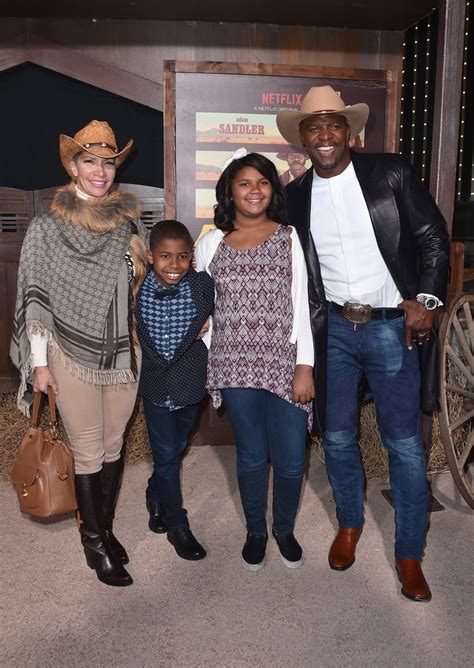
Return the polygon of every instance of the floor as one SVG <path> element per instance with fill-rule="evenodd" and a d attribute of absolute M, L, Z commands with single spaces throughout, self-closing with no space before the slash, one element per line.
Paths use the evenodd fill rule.
<path fill-rule="evenodd" d="M 456 492 L 449 473 L 433 477 L 433 493 L 447 509 L 432 514 L 423 570 L 434 594 L 431 603 L 412 603 L 401 596 L 392 561 L 393 520 L 391 507 L 380 493 L 387 485 L 382 481 L 369 481 L 366 522 L 353 567 L 343 573 L 329 570 L 326 553 L 335 531 L 334 506 L 323 465 L 312 455 L 295 533 L 305 550 L 305 564 L 297 570 L 288 570 L 281 562 L 274 542 L 269 543 L 266 566 L 256 574 L 243 569 L 239 558 L 245 534 L 234 468 L 234 447 L 191 447 L 183 464 L 183 488 L 192 528 L 209 553 L 202 562 L 186 562 L 178 557 L 165 537 L 149 532 L 143 494 L 150 465 L 144 462 L 127 466 L 116 518 L 116 533 L 129 550 L 133 586 L 122 589 L 108 587 L 99 582 L 84 561 L 73 516 L 50 520 L 32 520 L 20 514 L 13 491 L 5 482 L 0 484 L 2 516 L 2 577 L 0 666 L 45 666 L 274 667 L 465 667 L 472 664 L 474 653 L 472 614 L 473 514 Z"/>

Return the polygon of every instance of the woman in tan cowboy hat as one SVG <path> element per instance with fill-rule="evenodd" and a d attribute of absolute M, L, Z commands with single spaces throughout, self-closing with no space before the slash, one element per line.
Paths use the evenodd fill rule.
<path fill-rule="evenodd" d="M 57 402 L 74 456 L 81 539 L 88 564 L 105 584 L 116 586 L 129 586 L 133 581 L 123 565 L 129 562 L 127 553 L 111 531 L 115 505 L 123 466 L 121 455 L 124 431 L 135 404 L 140 358 L 132 317 L 134 297 L 146 273 L 146 229 L 140 221 L 140 208 L 133 194 L 111 190 L 117 168 L 130 152 L 132 141 L 119 151 L 112 128 L 105 122 L 93 120 L 73 137 L 60 135 L 60 154 L 63 166 L 72 180 L 70 184 L 58 190 L 48 212 L 31 220 L 23 245 L 19 268 L 17 297 L 10 354 L 21 375 L 18 407 L 28 413 L 27 383 L 36 391 L 45 392 L 50 385 L 57 394 Z"/>

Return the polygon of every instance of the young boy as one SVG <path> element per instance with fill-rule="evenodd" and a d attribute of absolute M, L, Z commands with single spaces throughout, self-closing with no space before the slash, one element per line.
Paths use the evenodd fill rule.
<path fill-rule="evenodd" d="M 179 556 L 189 560 L 198 560 L 206 557 L 206 552 L 193 535 L 190 529 L 186 511 L 183 507 L 180 480 L 180 456 L 185 448 L 198 412 L 199 404 L 204 395 L 207 371 L 207 349 L 200 337 L 200 331 L 212 311 L 214 303 L 214 284 L 208 273 L 195 271 L 191 266 L 193 251 L 193 239 L 184 224 L 174 220 L 166 220 L 156 224 L 151 230 L 149 260 L 151 268 L 139 292 L 137 302 L 137 330 L 143 354 L 140 383 L 145 415 L 154 464 L 154 468 L 146 492 L 146 503 L 149 514 L 149 528 L 156 533 L 165 533 Z"/>

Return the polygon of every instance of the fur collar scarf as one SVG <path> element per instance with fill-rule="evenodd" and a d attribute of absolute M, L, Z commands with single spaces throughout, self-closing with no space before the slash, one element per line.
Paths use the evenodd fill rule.
<path fill-rule="evenodd" d="M 140 217 L 141 211 L 139 202 L 133 193 L 120 191 L 116 191 L 99 198 L 83 200 L 77 196 L 74 182 L 57 190 L 49 211 L 53 216 L 67 221 L 74 225 L 90 231 L 99 233 L 114 229 L 127 220 L 137 221 Z"/>

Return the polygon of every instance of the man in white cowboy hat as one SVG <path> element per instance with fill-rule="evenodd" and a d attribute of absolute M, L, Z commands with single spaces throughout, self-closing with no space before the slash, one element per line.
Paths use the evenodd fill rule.
<path fill-rule="evenodd" d="M 424 449 L 419 431 L 419 408 L 429 411 L 437 408 L 436 342 L 433 328 L 436 312 L 446 298 L 449 246 L 444 220 L 428 192 L 418 181 L 409 163 L 400 155 L 356 153 L 349 149 L 349 141 L 363 130 L 369 115 L 368 105 L 361 103 L 349 107 L 330 85 L 310 88 L 299 111 L 284 110 L 277 115 L 278 129 L 288 142 L 306 147 L 314 167 L 287 186 L 290 222 L 298 231 L 307 261 L 312 330 L 315 348 L 316 420 L 322 434 L 328 475 L 335 498 L 339 530 L 329 552 L 329 564 L 333 570 L 345 570 L 352 565 L 363 524 L 364 476 L 357 441 L 359 388 L 364 375 L 374 398 L 381 438 L 389 453 L 389 467 L 396 526 L 395 547 L 395 566 L 402 585 L 402 594 L 413 601 L 430 601 L 431 593 L 421 568 L 429 500 Z"/>

